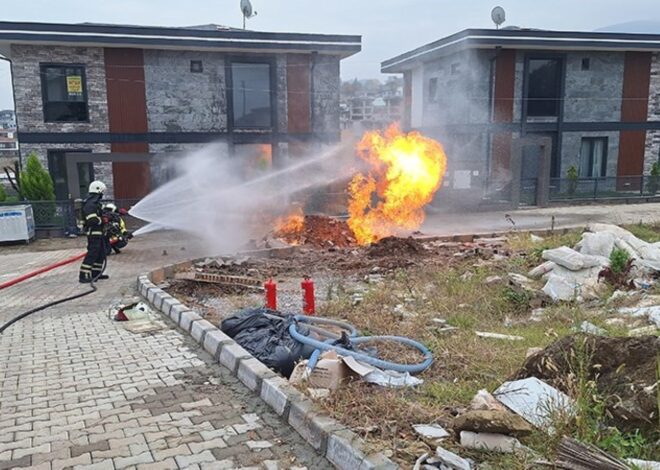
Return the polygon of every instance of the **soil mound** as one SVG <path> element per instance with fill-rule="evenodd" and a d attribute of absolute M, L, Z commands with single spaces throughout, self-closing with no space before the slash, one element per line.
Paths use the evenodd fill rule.
<path fill-rule="evenodd" d="M 412 256 L 424 254 L 426 250 L 421 242 L 410 237 L 406 238 L 394 237 L 393 236 L 384 238 L 373 244 L 367 249 L 367 255 L 371 257 L 389 257 Z"/>
<path fill-rule="evenodd" d="M 514 379 L 521 379 L 534 376 L 552 385 L 570 395 L 580 358 L 586 362 L 585 367 L 590 380 L 594 380 L 599 393 L 608 399 L 606 405 L 610 416 L 610 424 L 624 431 L 632 431 L 639 429 L 651 431 L 656 428 L 658 420 L 657 375 L 657 358 L 660 351 L 660 338 L 654 336 L 613 338 L 601 336 L 577 334 L 562 338 L 526 360 Z"/>

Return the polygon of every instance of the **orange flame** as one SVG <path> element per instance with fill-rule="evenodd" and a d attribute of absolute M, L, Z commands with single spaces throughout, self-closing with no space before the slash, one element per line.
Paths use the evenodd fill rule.
<path fill-rule="evenodd" d="M 368 244 L 395 233 L 397 229 L 419 229 L 425 218 L 423 207 L 432 201 L 433 196 L 440 186 L 446 170 L 446 155 L 441 144 L 416 132 L 402 133 L 397 124 L 392 124 L 385 132 L 371 131 L 366 133 L 357 146 L 358 155 L 371 166 L 368 175 L 360 173 L 354 176 L 349 186 L 350 199 L 348 207 L 349 217 L 348 223 L 359 244 Z"/>
<path fill-rule="evenodd" d="M 287 241 L 291 241 L 295 240 L 300 236 L 304 229 L 304 213 L 302 207 L 297 207 L 294 211 L 287 215 L 276 219 L 274 225 L 274 233 L 275 237 L 283 239 Z"/>

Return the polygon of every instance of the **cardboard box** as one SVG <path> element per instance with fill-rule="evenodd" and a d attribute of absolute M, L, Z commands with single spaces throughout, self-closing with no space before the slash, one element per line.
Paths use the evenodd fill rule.
<path fill-rule="evenodd" d="M 337 355 L 335 351 L 328 351 L 322 354 L 311 374 L 307 375 L 307 367 L 308 361 L 303 361 L 297 364 L 289 379 L 290 383 L 295 384 L 306 383 L 309 387 L 318 388 L 324 388 L 332 390 L 336 390 L 341 384 L 353 374 L 341 358 Z"/>

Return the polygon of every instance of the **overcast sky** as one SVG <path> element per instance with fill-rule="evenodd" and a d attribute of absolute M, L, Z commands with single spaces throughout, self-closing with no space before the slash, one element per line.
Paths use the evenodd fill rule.
<path fill-rule="evenodd" d="M 508 14 L 506 24 L 545 29 L 590 31 L 608 25 L 641 20 L 660 20 L 659 0 L 547 0 L 543 1 L 519 0 L 256 0 L 251 0 L 258 15 L 247 22 L 249 30 L 360 34 L 363 38 L 363 51 L 342 62 L 342 79 L 379 77 L 379 63 L 398 54 L 466 28 L 475 27 L 491 27 L 490 10 L 497 4 L 503 6 Z M 68 23 L 91 22 L 176 26 L 216 23 L 237 27 L 241 25 L 240 0 L 5 0 L 0 19 L 7 21 L 31 21 Z M 4 62 L 0 62 L 0 109 L 11 107 L 11 91 L 8 68 Z"/>

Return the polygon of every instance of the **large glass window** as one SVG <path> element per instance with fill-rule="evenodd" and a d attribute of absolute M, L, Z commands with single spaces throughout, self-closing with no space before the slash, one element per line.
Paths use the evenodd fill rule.
<path fill-rule="evenodd" d="M 233 128 L 270 128 L 272 124 L 271 93 L 271 65 L 268 63 L 235 62 L 231 63 L 232 85 Z"/>
<path fill-rule="evenodd" d="M 581 142 L 579 177 L 602 177 L 606 176 L 607 154 L 607 137 L 584 137 Z"/>
<path fill-rule="evenodd" d="M 85 78 L 85 71 L 83 66 L 56 65 L 41 65 L 41 78 L 44 118 L 44 122 L 79 122 L 88 120 L 87 96 Z"/>
<path fill-rule="evenodd" d="M 48 162 L 48 169 L 54 184 L 54 191 L 57 200 L 65 200 L 71 197 L 68 181 L 66 167 L 65 153 L 80 152 L 87 152 L 90 150 L 48 150 L 47 154 Z M 84 198 L 87 193 L 89 184 L 94 180 L 94 171 L 92 162 L 79 162 L 77 165 L 78 171 L 80 195 Z"/>
<path fill-rule="evenodd" d="M 562 64 L 560 59 L 530 59 L 528 63 L 528 68 L 527 109 L 527 115 L 533 117 L 557 117 L 559 113 L 561 81 Z"/>

